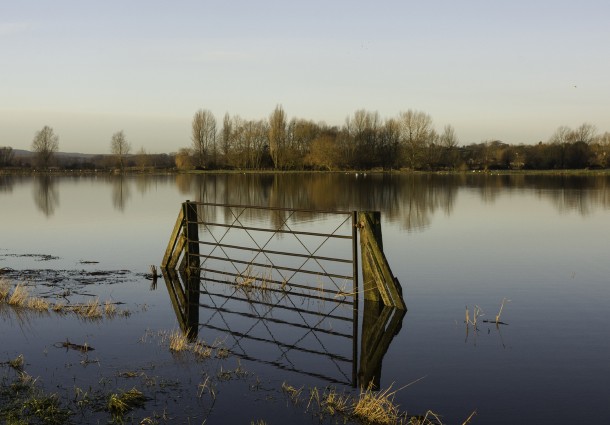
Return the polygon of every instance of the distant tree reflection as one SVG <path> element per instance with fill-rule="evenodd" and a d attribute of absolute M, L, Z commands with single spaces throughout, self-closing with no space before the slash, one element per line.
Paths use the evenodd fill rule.
<path fill-rule="evenodd" d="M 9 175 L 4 176 L 0 175 L 0 192 L 12 192 L 14 184 L 14 177 Z"/>
<path fill-rule="evenodd" d="M 496 175 L 487 173 L 470 173 L 445 175 L 435 174 L 311 173 L 260 174 L 234 174 L 180 175 L 176 177 L 176 183 L 180 191 L 189 199 L 201 202 L 317 210 L 378 210 L 383 213 L 384 221 L 399 223 L 401 227 L 409 231 L 423 230 L 431 225 L 434 214 L 440 211 L 449 216 L 453 213 L 458 195 L 462 189 L 477 192 L 484 203 L 495 203 L 499 197 L 512 191 L 529 191 L 550 202 L 561 212 L 575 212 L 585 216 L 600 207 L 606 208 L 610 206 L 610 176 L 548 176 L 521 174 Z M 267 216 L 275 226 L 284 222 L 280 213 Z M 248 214 L 263 214 L 253 209 Z M 213 209 L 209 209 L 207 214 L 214 214 Z M 232 217 L 225 218 L 232 221 Z"/>
<path fill-rule="evenodd" d="M 131 195 L 128 181 L 122 174 L 113 178 L 112 181 L 113 190 L 112 193 L 113 205 L 116 209 L 120 211 L 124 211 L 126 205 Z"/>
<path fill-rule="evenodd" d="M 40 175 L 35 177 L 34 182 L 34 201 L 39 210 L 47 217 L 52 216 L 59 205 L 59 194 L 57 188 L 55 179 L 48 175 Z"/>

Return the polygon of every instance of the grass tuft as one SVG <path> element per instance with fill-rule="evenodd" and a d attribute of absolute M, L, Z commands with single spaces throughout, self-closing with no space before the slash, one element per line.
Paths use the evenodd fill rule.
<path fill-rule="evenodd" d="M 41 298 L 35 297 L 31 297 L 27 299 L 27 307 L 30 309 L 40 311 L 48 311 L 50 306 L 50 304 L 45 300 Z"/>
<path fill-rule="evenodd" d="M 83 304 L 76 306 L 74 312 L 79 316 L 89 319 L 98 319 L 103 316 L 101 308 L 98 297 Z"/>
<path fill-rule="evenodd" d="M 108 300 L 106 300 L 104 304 L 104 314 L 108 317 L 113 317 L 117 314 L 117 310 L 116 305 Z"/>
<path fill-rule="evenodd" d="M 7 298 L 10 291 L 11 285 L 9 281 L 8 280 L 4 278 L 0 278 L 0 302 L 4 302 Z"/>
<path fill-rule="evenodd" d="M 143 407 L 147 399 L 142 392 L 138 390 L 135 387 L 130 390 L 123 392 L 110 394 L 107 405 L 107 410 L 112 414 L 114 418 L 121 418 L 128 412 L 134 409 Z"/>
<path fill-rule="evenodd" d="M 404 415 L 400 411 L 399 406 L 394 403 L 394 398 L 397 391 L 391 391 L 391 386 L 384 390 L 375 392 L 370 385 L 368 388 L 362 390 L 358 399 L 353 406 L 353 415 L 357 418 L 367 423 L 386 424 L 391 424 L 398 423 Z"/>
<path fill-rule="evenodd" d="M 8 299 L 8 304 L 15 307 L 25 307 L 28 297 L 28 292 L 27 288 L 20 284 L 18 284 L 14 289 L 11 295 Z"/>
<path fill-rule="evenodd" d="M 170 350 L 176 352 L 180 352 L 189 350 L 189 345 L 187 336 L 179 330 L 175 330 L 169 334 L 169 346 Z"/>

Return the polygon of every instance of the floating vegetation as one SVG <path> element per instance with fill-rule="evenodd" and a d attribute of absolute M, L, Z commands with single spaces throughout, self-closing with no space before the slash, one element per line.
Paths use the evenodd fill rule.
<path fill-rule="evenodd" d="M 10 292 L 11 287 L 10 283 L 7 279 L 3 278 L 0 278 L 0 302 L 4 302 L 8 296 Z"/>
<path fill-rule="evenodd" d="M 59 348 L 63 348 L 70 349 L 84 353 L 85 353 L 96 350 L 92 347 L 90 347 L 87 343 L 81 344 L 83 345 L 79 344 L 72 343 L 68 340 L 64 341 L 66 342 L 57 343 L 56 342 L 55 347 Z"/>
<path fill-rule="evenodd" d="M 63 406 L 58 395 L 53 393 L 46 393 L 36 385 L 36 380 L 26 373 L 21 371 L 16 378 L 10 381 L 5 378 L 0 381 L 0 423 L 13 424 L 19 424 L 42 423 L 52 425 L 67 423 L 72 414 L 70 410 Z"/>
<path fill-rule="evenodd" d="M 204 341 L 199 339 L 193 342 L 189 341 L 188 332 L 185 333 L 180 330 L 176 330 L 172 331 L 161 331 L 157 334 L 161 337 L 161 344 L 168 343 L 170 351 L 177 353 L 186 352 L 194 354 L 199 359 L 206 359 L 212 357 L 215 353 L 215 357 L 222 359 L 228 358 L 230 354 L 229 350 L 222 346 L 222 341 L 216 340 L 211 346 Z M 142 343 L 146 341 L 149 335 L 147 332 L 141 339 Z"/>
<path fill-rule="evenodd" d="M 180 352 L 189 350 L 189 344 L 187 336 L 179 330 L 173 330 L 169 335 L 169 346 L 170 350 L 176 352 Z"/>
<path fill-rule="evenodd" d="M 27 288 L 20 284 L 18 284 L 13 290 L 12 294 L 8 298 L 8 304 L 15 307 L 25 307 L 26 303 L 29 296 Z"/>
<path fill-rule="evenodd" d="M 107 409 L 116 421 L 120 421 L 126 413 L 137 408 L 142 408 L 147 400 L 146 396 L 140 391 L 134 387 L 130 390 L 118 393 L 114 393 L 109 396 L 107 405 Z"/>
<path fill-rule="evenodd" d="M 438 415 L 431 411 L 427 411 L 424 415 L 409 415 L 400 409 L 399 405 L 394 400 L 397 390 L 392 390 L 392 385 L 384 390 L 374 391 L 370 385 L 367 389 L 362 389 L 357 396 L 347 393 L 339 392 L 334 388 L 326 388 L 321 390 L 316 387 L 310 388 L 307 402 L 306 411 L 311 412 L 321 419 L 332 417 L 344 423 L 353 422 L 364 424 L 395 425 L 443 425 Z M 296 388 L 284 382 L 281 388 L 295 406 L 302 402 L 303 388 Z M 468 423 L 475 413 L 473 412 L 463 425 Z"/>
<path fill-rule="evenodd" d="M 108 318 L 112 318 L 116 316 L 129 316 L 131 313 L 127 310 L 118 310 L 114 302 L 106 300 L 102 306 L 98 298 L 92 299 L 84 303 L 76 304 L 67 304 L 61 301 L 56 303 L 51 303 L 43 298 L 30 296 L 27 287 L 20 283 L 14 286 L 5 278 L 0 278 L 0 304 L 5 303 L 14 308 L 25 309 L 40 312 L 46 312 L 51 311 L 59 314 L 66 313 L 72 313 L 81 318 L 92 320 L 100 319 L 104 317 Z"/>

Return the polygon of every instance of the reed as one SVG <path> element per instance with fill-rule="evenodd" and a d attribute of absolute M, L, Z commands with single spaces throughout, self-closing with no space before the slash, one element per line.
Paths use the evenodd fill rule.
<path fill-rule="evenodd" d="M 353 408 L 353 415 L 360 420 L 367 423 L 386 424 L 394 424 L 399 422 L 406 416 L 400 412 L 399 406 L 394 403 L 394 398 L 397 391 L 391 391 L 391 386 L 382 391 L 374 392 L 370 384 L 368 388 L 361 390 L 358 400 L 355 401 Z"/>
<path fill-rule="evenodd" d="M 76 306 L 75 310 L 74 310 L 76 314 L 82 317 L 89 319 L 98 319 L 103 316 L 101 307 L 98 297 L 83 304 Z"/>
<path fill-rule="evenodd" d="M 27 307 L 34 310 L 41 311 L 48 311 L 50 306 L 50 304 L 45 300 L 41 298 L 36 297 L 32 297 L 27 299 Z"/>
<path fill-rule="evenodd" d="M 179 330 L 175 330 L 169 334 L 169 347 L 171 351 L 178 352 L 186 351 L 189 349 L 189 345 L 187 336 Z"/>
<path fill-rule="evenodd" d="M 7 298 L 10 291 L 11 286 L 9 281 L 8 280 L 4 278 L 0 278 L 0 302 L 4 302 Z"/>
<path fill-rule="evenodd" d="M 509 302 L 511 301 L 503 297 L 499 311 L 495 318 L 495 323 L 497 324 L 501 323 L 500 320 L 500 319 L 505 303 Z"/>
<path fill-rule="evenodd" d="M 26 303 L 29 296 L 27 288 L 20 284 L 19 284 L 14 288 L 12 293 L 8 299 L 8 304 L 17 307 L 22 307 L 26 306 Z"/>
<path fill-rule="evenodd" d="M 147 399 L 142 392 L 138 390 L 135 387 L 130 390 L 123 392 L 110 394 L 107 405 L 107 409 L 112 414 L 115 419 L 121 418 L 128 412 L 136 408 L 143 407 Z"/>
<path fill-rule="evenodd" d="M 116 315 L 117 311 L 116 305 L 107 299 L 104 304 L 104 314 L 108 317 L 113 317 Z"/>
<path fill-rule="evenodd" d="M 298 388 L 298 389 L 290 385 L 285 382 L 283 382 L 281 387 L 282 391 L 286 393 L 292 401 L 296 405 L 299 401 L 302 390 L 302 388 Z"/>

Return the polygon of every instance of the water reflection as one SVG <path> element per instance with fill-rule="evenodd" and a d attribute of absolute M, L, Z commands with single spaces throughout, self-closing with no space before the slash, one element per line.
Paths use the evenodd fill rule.
<path fill-rule="evenodd" d="M 129 183 L 126 177 L 122 175 L 112 178 L 112 195 L 113 205 L 116 209 L 120 211 L 124 211 L 127 203 L 131 195 L 131 191 L 129 187 Z"/>
<path fill-rule="evenodd" d="M 14 177 L 9 175 L 0 175 L 0 192 L 12 192 L 12 191 L 14 184 Z"/>
<path fill-rule="evenodd" d="M 59 194 L 56 180 L 52 177 L 48 175 L 35 176 L 34 183 L 34 201 L 39 210 L 47 217 L 52 216 L 59 205 Z"/>
<path fill-rule="evenodd" d="M 593 213 L 597 210 L 610 208 L 610 176 L 600 175 L 532 175 L 526 174 L 500 175 L 473 173 L 449 175 L 425 174 L 310 173 L 263 174 L 226 173 L 197 175 L 188 174 L 145 176 L 112 176 L 102 180 L 95 177 L 80 177 L 80 181 L 92 179 L 97 183 L 102 181 L 112 186 L 112 203 L 117 210 L 124 211 L 131 199 L 132 191 L 136 190 L 143 195 L 158 190 L 160 186 L 176 187 L 186 200 L 204 202 L 317 210 L 380 210 L 387 221 L 398 224 L 400 228 L 409 231 L 423 230 L 432 225 L 434 215 L 440 212 L 446 215 L 452 215 L 461 193 L 465 190 L 476 194 L 486 203 L 493 204 L 502 196 L 514 191 L 531 193 L 542 201 L 550 202 L 560 213 L 574 213 L 585 216 Z M 47 216 L 52 215 L 59 204 L 59 176 L 34 176 L 36 206 Z M 0 192 L 10 192 L 15 185 L 28 182 L 29 178 L 18 179 L 11 176 L 0 176 Z"/>
<path fill-rule="evenodd" d="M 358 336 L 358 312 L 351 303 L 327 299 L 321 302 L 310 297 L 285 291 L 264 290 L 248 288 L 226 282 L 208 281 L 194 272 L 190 277 L 185 273 L 164 269 L 163 275 L 171 302 L 181 330 L 193 341 L 201 335 L 207 340 L 217 337 L 223 338 L 231 354 L 243 359 L 274 366 L 278 369 L 315 377 L 330 383 L 379 388 L 383 358 L 394 338 L 400 331 L 405 311 L 389 308 L 373 302 L 365 302 L 362 319 L 362 331 Z M 360 361 L 358 362 L 358 341 L 360 341 Z"/>
<path fill-rule="evenodd" d="M 512 191 L 532 191 L 542 200 L 548 200 L 561 212 L 575 212 L 584 216 L 599 208 L 610 208 L 610 176 L 570 176 L 466 174 L 452 175 L 413 174 L 409 175 L 376 174 L 372 175 L 361 174 L 227 174 L 196 176 L 183 175 L 176 178 L 179 188 L 189 199 L 204 202 L 320 210 L 380 210 L 388 221 L 400 224 L 406 230 L 424 229 L 431 225 L 433 215 L 439 211 L 451 216 L 460 192 L 463 188 L 476 190 L 484 202 L 493 203 L 503 194 Z"/>

